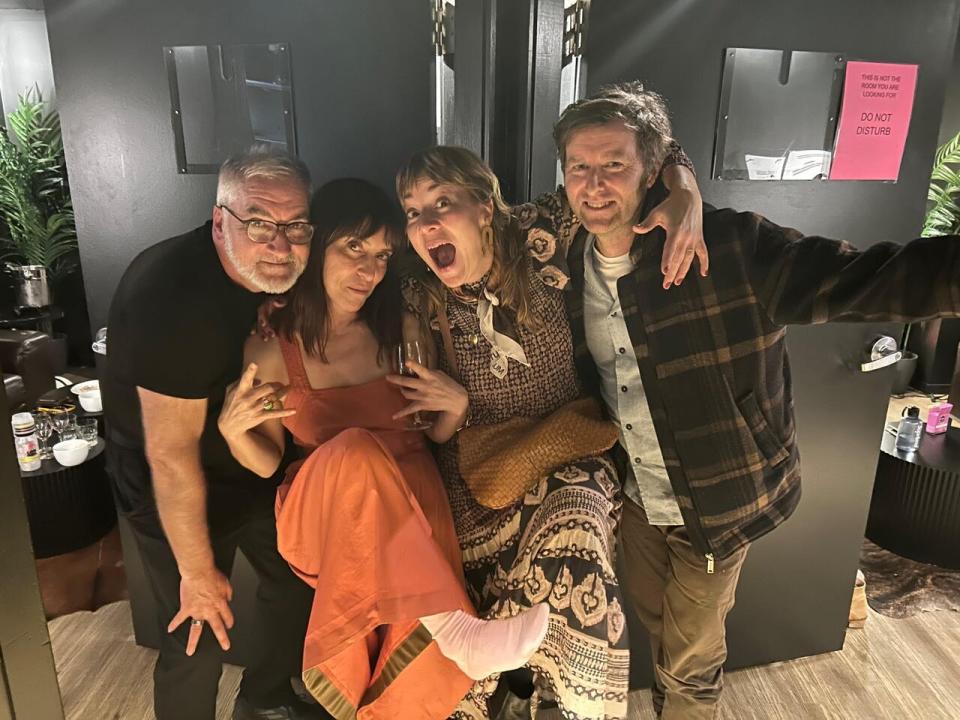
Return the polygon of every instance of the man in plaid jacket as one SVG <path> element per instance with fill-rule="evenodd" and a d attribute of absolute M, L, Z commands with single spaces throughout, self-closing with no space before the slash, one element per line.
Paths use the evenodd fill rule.
<path fill-rule="evenodd" d="M 567 108 L 553 130 L 563 168 L 565 188 L 537 200 L 539 225 L 528 231 L 527 242 L 543 276 L 565 284 L 578 366 L 585 386 L 601 397 L 622 431 L 619 446 L 625 498 L 621 534 L 626 573 L 622 586 L 651 636 L 656 672 L 653 700 L 659 716 L 670 719 L 713 718 L 726 654 L 725 625 L 748 546 L 789 517 L 800 500 L 800 472 L 784 326 L 839 321 L 904 321 L 960 314 L 960 238 L 918 239 L 904 246 L 884 242 L 861 252 L 849 244 L 784 229 L 755 214 L 704 207 L 703 232 L 710 254 L 710 273 L 701 259 L 701 274 L 666 292 L 661 287 L 662 230 L 636 235 L 652 226 L 647 214 L 659 198 L 649 191 L 671 146 L 671 129 L 663 99 L 636 83 L 610 87 Z M 692 173 L 671 172 L 671 193 L 696 192 Z"/>

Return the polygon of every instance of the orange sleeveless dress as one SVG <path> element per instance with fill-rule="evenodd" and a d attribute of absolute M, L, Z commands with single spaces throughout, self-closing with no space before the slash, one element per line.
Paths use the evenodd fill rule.
<path fill-rule="evenodd" d="M 464 590 L 459 547 L 444 486 L 422 433 L 404 430 L 404 422 L 390 417 L 408 403 L 398 390 L 383 378 L 352 387 L 314 389 L 309 385 L 299 345 L 279 340 L 291 384 L 284 406 L 298 411 L 283 422 L 307 457 L 291 465 L 276 497 L 278 549 L 300 578 L 316 589 L 305 641 L 302 678 L 312 695 L 337 719 L 415 718 L 424 720 L 448 717 L 474 682 L 444 656 L 417 618 L 456 609 L 476 614 Z"/>

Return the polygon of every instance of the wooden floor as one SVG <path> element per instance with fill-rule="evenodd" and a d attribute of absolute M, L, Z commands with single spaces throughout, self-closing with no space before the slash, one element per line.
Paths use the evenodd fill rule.
<path fill-rule="evenodd" d="M 836 653 L 729 673 L 717 720 L 955 720 L 960 717 L 960 613 L 945 611 L 926 613 L 895 621 L 872 612 L 865 629 L 848 631 L 845 649 Z M 95 613 L 76 613 L 50 622 L 50 632 L 67 720 L 151 720 L 152 669 L 156 653 L 134 645 L 128 603 L 108 605 Z M 217 720 L 228 720 L 239 677 L 239 669 L 227 666 L 221 681 Z M 652 720 L 654 716 L 647 690 L 632 694 L 630 720 Z"/>
<path fill-rule="evenodd" d="M 894 620 L 871 611 L 866 627 L 861 630 L 848 630 L 844 649 L 839 652 L 728 673 L 718 720 L 956 720 L 960 717 L 960 613 L 945 611 L 922 613 L 910 618 Z M 631 708 L 631 719 L 651 720 L 654 716 L 648 693 L 637 693 Z"/>
<path fill-rule="evenodd" d="M 157 652 L 137 646 L 134 641 L 129 603 L 125 601 L 105 606 L 94 612 L 78 612 L 55 619 L 48 624 L 66 720 L 153 720 L 152 701 L 152 674 Z M 221 679 L 216 720 L 230 720 L 233 700 L 240 678 L 240 668 L 227 665 Z"/>

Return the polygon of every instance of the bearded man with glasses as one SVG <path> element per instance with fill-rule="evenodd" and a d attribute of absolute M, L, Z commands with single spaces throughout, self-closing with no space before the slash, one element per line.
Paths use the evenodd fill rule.
<path fill-rule="evenodd" d="M 262 291 L 270 293 L 282 293 L 292 287 L 291 272 L 294 280 L 302 273 L 307 256 L 292 252 L 271 259 L 264 253 L 252 262 L 238 251 L 238 244 L 232 235 L 226 235 L 224 245 L 226 255 L 242 278 Z M 314 231 L 313 225 L 303 220 L 286 223 L 279 223 L 257 217 L 242 218 L 225 204 L 219 202 L 215 209 L 225 211 L 242 225 L 249 241 L 259 245 L 274 245 L 281 233 L 292 250 L 294 246 L 308 246 Z M 249 212 L 263 214 L 262 210 L 254 204 L 249 207 Z"/>
<path fill-rule="evenodd" d="M 108 431 L 107 456 L 118 508 L 130 523 L 155 598 L 162 639 L 154 676 L 154 704 L 157 720 L 210 720 L 214 718 L 223 651 L 230 649 L 232 587 L 227 577 L 236 549 L 241 549 L 258 574 L 257 617 L 261 656 L 246 668 L 232 715 L 237 720 L 328 717 L 316 706 L 306 705 L 294 695 L 289 678 L 298 674 L 312 590 L 295 577 L 277 551 L 274 509 L 275 485 L 245 470 L 234 460 L 216 425 L 228 384 L 242 373 L 243 347 L 265 293 L 285 293 L 303 272 L 314 231 L 308 217 L 310 177 L 303 162 L 259 145 L 227 160 L 221 168 L 212 220 L 196 229 L 148 248 L 134 259 L 119 282 L 109 313 L 109 361 L 102 383 Z M 279 388 L 265 383 L 259 402 L 273 409 Z"/>

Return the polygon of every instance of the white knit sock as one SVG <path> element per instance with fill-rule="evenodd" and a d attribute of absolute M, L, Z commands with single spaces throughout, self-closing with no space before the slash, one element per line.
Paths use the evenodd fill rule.
<path fill-rule="evenodd" d="M 464 673 L 473 679 L 480 680 L 492 674 L 521 667 L 539 647 L 546 635 L 550 607 L 545 603 L 540 603 L 511 618 L 491 620 L 481 620 L 458 610 L 422 617 L 420 621 L 433 637 L 442 653 L 457 664 Z"/>

